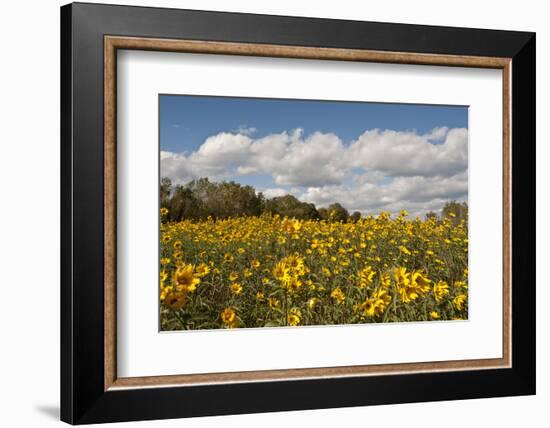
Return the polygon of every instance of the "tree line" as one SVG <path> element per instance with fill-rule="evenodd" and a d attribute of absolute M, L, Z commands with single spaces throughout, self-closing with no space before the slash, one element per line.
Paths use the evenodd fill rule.
<path fill-rule="evenodd" d="M 257 192 L 252 186 L 239 184 L 233 181 L 212 182 L 207 178 L 201 178 L 191 181 L 184 185 L 174 185 L 169 178 L 162 178 L 160 184 L 160 206 L 169 210 L 165 217 L 169 221 L 178 221 L 186 219 L 226 218 L 240 216 L 258 216 L 264 213 L 277 214 L 283 217 L 302 219 L 314 219 L 336 221 L 358 221 L 362 216 L 360 212 L 356 211 L 350 214 L 340 203 L 336 202 L 326 207 L 317 208 L 313 203 L 302 202 L 292 195 L 286 195 L 278 197 L 266 198 L 261 192 Z M 442 216 L 446 217 L 450 213 L 454 213 L 453 221 L 459 221 L 467 218 L 467 204 L 453 201 L 446 204 L 442 211 Z M 427 217 L 433 216 L 438 217 L 436 213 L 430 212 Z"/>

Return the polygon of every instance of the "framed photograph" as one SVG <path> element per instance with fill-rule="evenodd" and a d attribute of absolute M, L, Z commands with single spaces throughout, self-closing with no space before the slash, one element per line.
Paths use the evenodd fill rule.
<path fill-rule="evenodd" d="M 535 33 L 75 3 L 61 7 L 61 190 L 62 194 L 61 373 L 61 420 L 75 424 L 535 394 Z"/>

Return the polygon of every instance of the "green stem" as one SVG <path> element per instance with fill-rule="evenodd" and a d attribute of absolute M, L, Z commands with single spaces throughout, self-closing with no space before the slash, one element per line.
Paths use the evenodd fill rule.
<path fill-rule="evenodd" d="M 181 317 L 179 313 L 179 311 L 174 311 L 174 314 L 175 316 L 181 324 L 183 328 L 183 329 L 187 329 L 187 324 Z"/>

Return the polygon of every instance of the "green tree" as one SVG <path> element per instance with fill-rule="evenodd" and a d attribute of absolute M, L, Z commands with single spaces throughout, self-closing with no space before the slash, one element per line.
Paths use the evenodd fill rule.
<path fill-rule="evenodd" d="M 224 181 L 218 183 L 209 181 L 208 178 L 202 178 L 189 182 L 185 187 L 191 191 L 195 198 L 201 202 L 203 211 L 202 210 L 201 217 L 210 216 L 217 218 L 225 218 L 242 215 L 255 216 L 260 215 L 263 210 L 265 199 L 261 193 L 256 193 L 253 187 L 249 186 L 244 186 L 238 183 L 232 181 L 228 182 Z"/>
<path fill-rule="evenodd" d="M 204 216 L 204 207 L 202 203 L 193 193 L 190 189 L 182 186 L 176 186 L 172 196 L 166 206 L 169 210 L 168 215 L 169 220 L 176 221 L 184 219 L 197 219 Z"/>
<path fill-rule="evenodd" d="M 329 219 L 329 212 L 327 208 L 323 207 L 322 207 L 318 209 L 318 214 L 320 219 L 328 221 Z"/>
<path fill-rule="evenodd" d="M 191 181 L 184 185 L 174 186 L 169 178 L 162 178 L 160 185 L 160 196 L 161 206 L 169 209 L 168 220 L 177 221 L 184 219 L 203 219 L 209 216 L 216 218 L 226 218 L 238 216 L 258 216 L 265 212 L 291 218 L 304 219 L 320 219 L 334 221 L 358 221 L 361 217 L 361 213 L 357 211 L 350 216 L 347 210 L 339 203 L 335 203 L 326 208 L 317 209 L 315 205 L 311 203 L 302 202 L 292 195 L 287 195 L 266 200 L 262 192 L 257 192 L 252 186 L 242 185 L 233 181 L 212 182 L 207 178 L 201 178 Z"/>
<path fill-rule="evenodd" d="M 336 202 L 327 207 L 330 214 L 330 218 L 334 221 L 347 221 L 348 217 L 349 217 L 349 213 L 340 203 Z"/>
<path fill-rule="evenodd" d="M 358 211 L 354 211 L 356 212 L 353 212 L 349 219 L 351 221 L 355 223 L 359 221 L 360 220 L 362 216 L 360 212 Z"/>
<path fill-rule="evenodd" d="M 438 218 L 437 214 L 435 212 L 431 211 L 425 214 L 426 221 L 427 220 L 432 219 L 437 220 Z"/>
<path fill-rule="evenodd" d="M 265 211 L 273 214 L 277 214 L 281 216 L 293 217 L 299 219 L 319 219 L 319 214 L 314 204 L 302 202 L 292 195 L 284 195 L 286 196 L 277 197 L 270 199 L 265 202 Z"/>
<path fill-rule="evenodd" d="M 170 196 L 172 189 L 172 183 L 170 179 L 165 177 L 161 179 L 160 188 L 160 203 L 161 207 L 168 207 Z"/>
<path fill-rule="evenodd" d="M 453 200 L 454 201 L 448 202 L 443 206 L 442 212 L 442 218 L 447 218 L 451 219 L 454 224 L 458 224 L 463 220 L 467 222 L 468 220 L 468 206 L 466 202 L 459 203 Z"/>

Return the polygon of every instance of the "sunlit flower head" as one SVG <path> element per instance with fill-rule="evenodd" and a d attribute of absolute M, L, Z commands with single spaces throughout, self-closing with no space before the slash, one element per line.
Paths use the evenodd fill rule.
<path fill-rule="evenodd" d="M 225 308 L 220 315 L 222 321 L 225 326 L 229 328 L 233 328 L 236 327 L 237 323 L 237 319 L 235 311 L 231 308 Z"/>
<path fill-rule="evenodd" d="M 190 292 L 194 292 L 197 286 L 200 282 L 200 278 L 195 275 L 193 265 L 183 265 L 176 270 L 174 274 L 173 279 L 174 284 L 177 291 Z"/>
<path fill-rule="evenodd" d="M 430 289 L 431 287 L 430 285 L 432 281 L 429 278 L 418 271 L 416 271 L 411 274 L 411 284 L 414 286 L 418 287 L 420 292 L 423 294 L 427 293 Z"/>
<path fill-rule="evenodd" d="M 293 234 L 298 232 L 302 227 L 302 225 L 300 221 L 296 220 L 290 220 L 286 219 L 283 223 L 282 226 L 283 230 L 290 234 Z"/>
<path fill-rule="evenodd" d="M 437 302 L 438 302 L 442 301 L 445 296 L 449 294 L 449 287 L 446 281 L 439 281 L 436 283 L 434 283 L 433 290 L 434 295 Z"/>
<path fill-rule="evenodd" d="M 343 304 L 345 301 L 346 297 L 343 291 L 338 287 L 331 292 L 331 297 L 335 300 L 337 304 Z"/>
<path fill-rule="evenodd" d="M 179 310 L 185 305 L 187 301 L 187 297 L 186 293 L 182 292 L 175 291 L 171 291 L 164 297 L 163 303 L 169 308 L 173 310 Z"/>
<path fill-rule="evenodd" d="M 461 311 L 464 309 L 467 302 L 467 296 L 464 294 L 459 294 L 461 295 L 457 295 L 453 300 L 453 304 L 456 309 L 460 311 Z"/>
<path fill-rule="evenodd" d="M 280 307 L 280 302 L 278 299 L 271 297 L 268 300 L 268 304 L 271 310 L 272 309 L 276 309 Z"/>
<path fill-rule="evenodd" d="M 285 264 L 281 262 L 280 262 L 275 265 L 275 266 L 272 271 L 273 275 L 277 280 L 281 281 L 285 281 L 289 279 L 288 271 L 289 271 Z"/>
<path fill-rule="evenodd" d="M 359 273 L 360 283 L 360 285 L 359 283 L 360 288 L 365 288 L 370 286 L 376 273 L 372 267 L 371 266 L 367 266 Z"/>
<path fill-rule="evenodd" d="M 236 282 L 232 283 L 230 287 L 232 292 L 237 295 L 241 294 L 241 293 L 243 289 L 242 285 L 239 283 Z"/>
<path fill-rule="evenodd" d="M 195 268 L 195 272 L 198 277 L 201 278 L 207 275 L 210 271 L 210 267 L 205 263 L 201 263 Z"/>
<path fill-rule="evenodd" d="M 399 267 L 394 270 L 394 277 L 396 281 L 398 286 L 403 287 L 408 286 L 410 282 L 409 276 L 411 275 L 407 272 L 407 271 L 406 267 Z"/>
<path fill-rule="evenodd" d="M 314 297 L 308 300 L 308 306 L 310 310 L 313 310 L 319 305 L 320 301 L 318 298 Z"/>
<path fill-rule="evenodd" d="M 292 308 L 287 316 L 287 323 L 291 326 L 296 326 L 300 324 L 302 315 L 300 310 L 297 308 Z"/>

